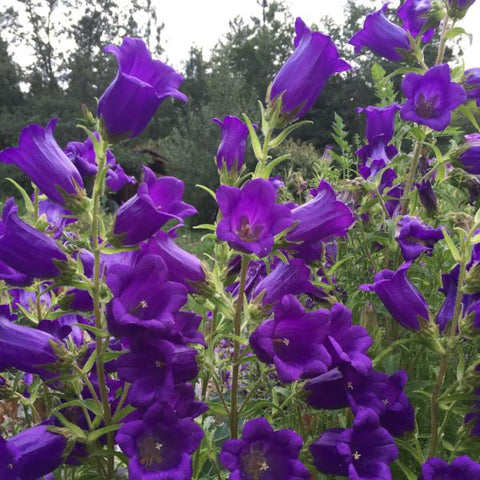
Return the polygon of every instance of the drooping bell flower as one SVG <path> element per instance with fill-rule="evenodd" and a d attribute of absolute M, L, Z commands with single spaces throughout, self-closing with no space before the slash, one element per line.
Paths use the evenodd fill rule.
<path fill-rule="evenodd" d="M 263 322 L 250 336 L 250 344 L 260 361 L 269 364 L 275 364 L 281 382 L 293 382 L 301 377 L 306 378 L 326 372 L 331 362 L 331 357 L 325 345 L 330 325 L 330 320 L 328 310 L 319 310 L 315 312 L 306 312 L 298 300 L 292 295 L 286 295 L 275 309 L 274 319 Z"/>
<path fill-rule="evenodd" d="M 423 179 L 420 183 L 415 183 L 414 185 L 417 189 L 420 200 L 427 214 L 432 217 L 436 215 L 438 211 L 437 204 L 437 199 L 432 185 L 432 181 Z"/>
<path fill-rule="evenodd" d="M 227 171 L 235 170 L 240 171 L 244 163 L 246 146 L 246 142 L 249 132 L 246 124 L 236 117 L 228 115 L 224 117 L 223 121 L 217 118 L 211 120 L 221 128 L 221 141 L 217 151 L 216 160 L 218 169 L 222 169 L 223 164 L 226 166 Z"/>
<path fill-rule="evenodd" d="M 405 328 L 413 330 L 418 330 L 422 327 L 419 321 L 419 317 L 425 322 L 429 322 L 429 317 L 428 306 L 423 296 L 409 280 L 406 274 L 412 262 L 406 262 L 396 271 L 385 269 L 374 275 L 374 284 L 364 284 L 359 287 L 362 290 L 375 292 L 383 303 L 387 310 L 397 322 Z"/>
<path fill-rule="evenodd" d="M 424 252 L 431 257 L 435 243 L 444 238 L 442 228 L 433 228 L 427 224 L 423 224 L 417 217 L 404 216 L 397 224 L 397 231 L 395 237 L 396 241 L 399 243 L 402 254 L 405 261 L 413 261 L 417 258 Z"/>
<path fill-rule="evenodd" d="M 57 469 L 64 461 L 62 455 L 67 443 L 64 436 L 50 432 L 47 427 L 43 425 L 39 425 L 25 430 L 6 441 L 0 437 L 0 477 L 4 480 L 37 480 Z"/>
<path fill-rule="evenodd" d="M 187 302 L 187 288 L 181 283 L 169 281 L 167 266 L 160 256 L 146 253 L 134 266 L 119 264 L 110 267 L 106 281 L 114 296 L 107 306 L 107 320 L 110 333 L 118 337 L 131 335 L 142 332 L 146 329 L 159 332 L 167 331 L 174 326 L 174 314 Z"/>
<path fill-rule="evenodd" d="M 388 20 L 385 15 L 389 3 L 385 3 L 381 9 L 368 15 L 361 30 L 356 33 L 348 42 L 355 47 L 355 53 L 358 54 L 364 47 L 368 48 L 378 55 L 392 61 L 402 61 L 404 58 L 404 51 L 410 50 L 410 42 L 407 32 L 401 27 Z"/>
<path fill-rule="evenodd" d="M 52 200 L 62 205 L 66 203 L 67 196 L 76 197 L 82 195 L 83 183 L 81 175 L 59 146 L 53 135 L 58 119 L 51 119 L 45 128 L 37 124 L 30 125 L 23 129 L 20 135 L 18 147 L 9 148 L 0 152 L 0 162 L 14 164 L 21 169 L 40 190 Z"/>
<path fill-rule="evenodd" d="M 154 172 L 149 167 L 144 167 L 144 181 L 139 187 L 137 193 L 118 209 L 113 227 L 114 241 L 126 245 L 135 245 L 155 234 L 163 225 L 172 220 L 182 223 L 186 217 L 193 215 L 198 212 L 194 207 L 182 201 L 184 190 L 184 182 L 174 177 L 163 177 L 157 178 Z"/>
<path fill-rule="evenodd" d="M 425 43 L 430 42 L 434 34 L 434 28 L 425 29 L 428 19 L 428 15 L 432 7 L 431 0 L 406 0 L 400 7 L 397 12 L 398 17 L 402 20 L 403 28 L 409 32 L 414 38 L 423 31 L 422 40 Z"/>
<path fill-rule="evenodd" d="M 197 292 L 206 280 L 206 276 L 201 261 L 195 256 L 179 247 L 169 235 L 159 230 L 155 236 L 150 239 L 145 251 L 159 256 L 163 259 L 168 269 L 168 274 L 169 280 L 184 284 L 190 293 Z"/>
<path fill-rule="evenodd" d="M 403 195 L 404 187 L 403 183 L 401 183 L 396 185 L 386 192 L 385 198 L 386 196 L 385 206 L 390 217 L 390 218 L 394 218 L 399 215 L 400 211 L 400 200 Z"/>
<path fill-rule="evenodd" d="M 391 105 L 382 107 L 370 106 L 363 108 L 357 108 L 357 113 L 365 113 L 367 118 L 366 121 L 366 136 L 369 143 L 355 152 L 361 161 L 359 168 L 359 173 L 366 179 L 372 177 L 380 170 L 382 170 L 397 153 L 396 147 L 389 144 L 393 137 L 395 116 L 400 107 L 397 103 Z"/>
<path fill-rule="evenodd" d="M 198 373 L 196 358 L 197 352 L 193 348 L 182 345 L 176 345 L 165 340 L 156 342 L 156 348 L 146 346 L 137 338 L 133 338 L 130 344 L 132 351 L 123 355 L 116 360 L 116 367 L 120 379 L 131 383 L 128 395 L 128 400 L 132 405 L 144 408 L 156 402 L 166 401 L 173 393 L 175 384 L 183 383 L 192 380 Z"/>
<path fill-rule="evenodd" d="M 54 240 L 46 234 L 37 230 L 22 220 L 18 216 L 18 209 L 13 198 L 9 198 L 5 204 L 2 214 L 2 219 L 0 222 L 0 262 L 4 263 L 16 271 L 22 273 L 31 278 L 50 278 L 60 275 L 60 270 L 53 260 L 65 262 L 67 258 Z"/>
<path fill-rule="evenodd" d="M 480 479 L 480 464 L 474 461 L 465 455 L 456 458 L 449 464 L 443 459 L 433 457 L 428 459 L 422 466 L 422 472 L 418 480 L 475 480 Z"/>
<path fill-rule="evenodd" d="M 469 146 L 467 150 L 460 154 L 458 158 L 458 162 L 463 170 L 473 175 L 480 175 L 480 134 L 474 133 L 475 134 L 465 135 L 465 140 Z"/>
<path fill-rule="evenodd" d="M 16 324 L 4 318 L 0 317 L 0 350 L 2 354 L 0 357 L 0 370 L 4 370 L 10 368 L 15 368 L 24 372 L 37 374 L 45 378 L 55 377 L 55 373 L 45 367 L 59 361 L 52 347 L 52 343 L 57 343 L 56 339 L 51 335 L 43 331 L 29 327 Z"/>
<path fill-rule="evenodd" d="M 267 275 L 267 270 L 265 262 L 260 260 L 251 260 L 248 266 L 245 287 L 245 297 L 250 301 L 258 283 Z M 241 260 L 241 256 L 237 254 L 229 263 L 228 277 L 227 284 L 231 281 L 232 275 L 236 280 L 240 271 Z M 232 297 L 237 297 L 239 292 L 239 281 L 236 281 L 227 286 L 225 290 L 231 293 Z"/>
<path fill-rule="evenodd" d="M 358 479 L 393 480 L 389 465 L 397 458 L 398 450 L 393 439 L 386 429 L 382 428 L 377 414 L 371 409 L 362 409 L 357 413 L 352 427 L 348 429 L 331 429 L 323 433 L 318 440 L 313 443 L 310 448 L 316 468 L 320 471 L 327 474 L 347 476 L 352 479 Z"/>
<path fill-rule="evenodd" d="M 299 457 L 302 446 L 302 438 L 292 430 L 287 429 L 274 431 L 266 419 L 261 417 L 249 421 L 244 425 L 242 438 L 227 440 L 223 445 L 219 457 L 220 461 L 230 473 L 229 480 L 243 479 L 274 480 L 293 480 L 310 479 L 311 475 L 307 468 L 300 462 Z"/>
<path fill-rule="evenodd" d="M 450 17 L 456 19 L 460 19 L 464 17 L 470 7 L 474 4 L 476 0 L 447 0 L 448 6 L 449 8 L 448 12 Z"/>
<path fill-rule="evenodd" d="M 49 223 L 48 230 L 53 232 L 54 238 L 58 238 L 62 235 L 63 231 L 67 225 L 74 223 L 78 220 L 72 217 L 71 213 L 60 205 L 51 201 L 48 199 L 43 199 L 38 202 L 38 212 L 39 216 L 44 215 Z"/>
<path fill-rule="evenodd" d="M 467 98 L 471 99 L 475 99 L 478 107 L 480 107 L 480 68 L 479 67 L 475 68 L 472 68 L 465 71 L 465 81 L 464 83 L 467 95 Z"/>
<path fill-rule="evenodd" d="M 130 459 L 128 467 L 130 480 L 179 479 L 190 479 L 192 475 L 192 455 L 199 446 L 204 435 L 202 429 L 190 418 L 177 419 L 173 418 L 167 418 L 163 415 L 159 405 L 155 405 L 140 416 L 124 423 L 116 435 L 116 441 L 122 450 Z"/>
<path fill-rule="evenodd" d="M 351 69 L 350 65 L 340 57 L 337 49 L 330 37 L 319 32 L 312 32 L 305 24 L 301 18 L 297 18 L 295 24 L 296 35 L 294 41 L 295 51 L 286 61 L 274 79 L 270 94 L 270 102 L 274 102 L 276 98 L 282 95 L 282 113 L 294 118 L 300 118 L 308 112 L 318 98 L 330 77 L 334 74 Z"/>
<path fill-rule="evenodd" d="M 255 179 L 246 183 L 240 188 L 222 185 L 217 190 L 216 195 L 218 204 L 223 217 L 217 225 L 217 236 L 219 240 L 227 241 L 231 248 L 248 253 L 253 253 L 261 257 L 268 255 L 272 250 L 274 243 L 274 236 L 291 226 L 293 222 L 291 211 L 287 206 L 276 204 L 276 192 L 271 183 L 263 179 Z"/>
<path fill-rule="evenodd" d="M 443 64 L 432 67 L 423 75 L 413 73 L 409 73 L 404 77 L 401 88 L 407 100 L 401 107 L 400 114 L 403 120 L 415 122 L 428 126 L 434 130 L 441 131 L 445 129 L 449 124 L 451 120 L 451 112 L 466 101 L 466 94 L 464 88 L 460 85 L 451 81 L 450 72 L 450 68 L 448 64 Z"/>
<path fill-rule="evenodd" d="M 7 285 L 20 286 L 24 286 L 28 285 L 32 282 L 32 278 L 25 274 L 18 271 L 4 263 L 0 261 L 0 280 L 4 280 Z"/>
<path fill-rule="evenodd" d="M 83 177 L 95 175 L 98 169 L 96 161 L 96 156 L 94 146 L 90 136 L 83 142 L 69 142 L 64 151 L 77 168 L 79 172 Z M 113 153 L 107 148 L 106 155 L 106 162 L 109 167 L 106 178 L 106 186 L 112 191 L 117 192 L 122 189 L 125 184 L 135 184 L 136 181 L 134 177 L 126 175 L 121 165 L 117 164 Z M 98 132 L 93 132 L 94 137 L 99 141 L 99 136 Z"/>
<path fill-rule="evenodd" d="M 287 234 L 286 239 L 291 242 L 300 242 L 299 246 L 293 244 L 291 247 L 293 251 L 305 244 L 314 244 L 318 242 L 324 242 L 334 236 L 345 236 L 349 227 L 353 224 L 355 220 L 353 215 L 349 208 L 343 203 L 336 200 L 336 195 L 329 183 L 322 180 L 317 189 L 313 189 L 311 192 L 314 198 L 304 204 L 297 207 L 292 210 L 293 220 L 299 223 Z"/>
<path fill-rule="evenodd" d="M 183 81 L 183 76 L 167 65 L 158 60 L 153 60 L 144 41 L 138 38 L 124 37 L 121 46 L 109 45 L 104 48 L 104 52 L 114 54 L 118 64 L 118 71 L 116 77 L 101 97 L 98 104 L 97 113 L 103 123 L 110 140 L 118 138 L 135 137 L 143 131 L 154 115 L 161 103 L 168 97 L 176 98 L 185 102 L 189 99 L 177 89 Z"/>

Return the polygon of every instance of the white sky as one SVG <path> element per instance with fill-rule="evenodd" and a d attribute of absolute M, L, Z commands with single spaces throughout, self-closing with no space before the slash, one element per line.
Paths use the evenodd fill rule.
<path fill-rule="evenodd" d="M 158 20 L 165 23 L 162 40 L 169 63 L 179 69 L 188 56 L 191 44 L 203 48 L 204 56 L 208 58 L 210 51 L 221 37 L 229 31 L 229 21 L 238 15 L 248 18 L 261 12 L 256 0 L 156 0 L 158 9 Z M 341 23 L 343 16 L 343 10 L 346 0 L 286 0 L 293 17 L 301 16 L 307 24 L 318 23 L 322 16 L 330 15 L 337 23 Z M 466 17 L 457 25 L 464 27 L 468 32 L 473 34 L 473 44 L 466 47 L 465 63 L 467 68 L 480 65 L 480 0 L 470 8 Z M 22 66 L 32 63 L 32 57 L 28 50 L 20 47 L 13 52 L 15 60 Z M 13 4 L 13 0 L 0 0 L 0 9 Z M 377 0 L 377 7 L 382 4 L 382 0 Z"/>

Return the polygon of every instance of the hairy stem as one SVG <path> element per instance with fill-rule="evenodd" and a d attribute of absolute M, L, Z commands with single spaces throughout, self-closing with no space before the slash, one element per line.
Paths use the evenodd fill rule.
<path fill-rule="evenodd" d="M 234 319 L 234 332 L 235 336 L 234 343 L 234 351 L 232 375 L 232 388 L 230 414 L 230 430 L 232 438 L 238 438 L 238 422 L 239 418 L 238 401 L 239 373 L 240 364 L 238 363 L 240 350 L 240 346 L 238 338 L 241 333 L 241 322 L 246 281 L 247 272 L 249 263 L 249 257 L 243 254 L 242 259 L 240 276 L 239 291 L 237 298 Z"/>
<path fill-rule="evenodd" d="M 410 167 L 405 184 L 402 198 L 401 203 L 401 215 L 405 215 L 408 210 L 410 199 L 409 201 L 410 196 L 409 196 L 413 183 L 418 166 L 422 147 L 422 142 L 418 141 L 415 144 Z"/>

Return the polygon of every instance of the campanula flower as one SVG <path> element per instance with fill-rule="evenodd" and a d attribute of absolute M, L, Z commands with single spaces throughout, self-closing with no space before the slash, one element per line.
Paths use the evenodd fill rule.
<path fill-rule="evenodd" d="M 385 15 L 389 3 L 385 3 L 381 9 L 368 15 L 364 23 L 363 29 L 359 31 L 350 39 L 349 43 L 355 47 L 355 53 L 358 54 L 364 47 L 368 48 L 378 55 L 392 61 L 402 61 L 405 53 L 401 52 L 410 50 L 410 42 L 407 32 L 401 27 L 388 20 Z"/>
<path fill-rule="evenodd" d="M 288 429 L 274 431 L 266 419 L 262 417 L 248 421 L 244 426 L 242 438 L 227 440 L 223 445 L 219 457 L 222 464 L 231 472 L 229 480 L 243 479 L 274 480 L 292 480 L 311 479 L 311 474 L 298 458 L 302 447 L 302 439 L 297 433 Z"/>
<path fill-rule="evenodd" d="M 480 480 L 480 464 L 474 461 L 465 455 L 456 458 L 449 464 L 443 459 L 433 457 L 428 459 L 422 466 L 422 473 L 419 478 L 419 480 L 439 480 L 443 479 L 454 480 Z"/>
<path fill-rule="evenodd" d="M 81 195 L 83 187 L 82 177 L 77 169 L 58 145 L 53 135 L 58 119 L 51 119 L 45 128 L 37 124 L 30 125 L 23 129 L 20 135 L 18 147 L 9 148 L 0 152 L 0 162 L 16 164 L 40 190 L 52 200 L 62 205 L 66 204 L 67 196 L 75 197 Z"/>
<path fill-rule="evenodd" d="M 465 79 L 464 83 L 467 94 L 467 98 L 472 99 L 476 99 L 477 106 L 480 106 L 480 68 L 479 67 L 475 68 L 472 68 L 465 71 Z"/>
<path fill-rule="evenodd" d="M 294 41 L 295 51 L 284 64 L 273 81 L 270 96 L 270 102 L 274 102 L 276 98 L 282 95 L 282 113 L 297 118 L 301 117 L 307 113 L 318 98 L 330 77 L 334 74 L 351 69 L 350 65 L 340 57 L 337 49 L 330 37 L 319 32 L 312 32 L 305 24 L 301 18 L 297 18 L 295 24 L 296 35 Z"/>
<path fill-rule="evenodd" d="M 433 216 L 437 214 L 438 210 L 437 205 L 437 198 L 433 188 L 432 181 L 423 179 L 420 183 L 415 183 L 414 185 L 417 189 L 420 200 L 426 212 L 429 216 Z"/>
<path fill-rule="evenodd" d="M 468 146 L 468 149 L 459 155 L 458 162 L 463 170 L 473 175 L 480 175 L 480 134 L 476 133 L 464 136 Z"/>
<path fill-rule="evenodd" d="M 104 48 L 105 52 L 113 54 L 118 62 L 118 71 L 116 77 L 101 97 L 98 104 L 97 113 L 103 123 L 109 137 L 112 141 L 117 137 L 134 137 L 138 135 L 144 130 L 162 102 L 170 96 L 186 102 L 188 97 L 177 89 L 183 81 L 183 76 L 167 65 L 158 60 L 153 60 L 143 40 L 125 36 L 121 46 L 109 45 Z"/>
<path fill-rule="evenodd" d="M 216 198 L 223 217 L 217 225 L 217 236 L 219 240 L 227 241 L 231 248 L 248 253 L 253 253 L 261 257 L 268 255 L 272 250 L 274 243 L 274 236 L 291 226 L 293 222 L 291 211 L 287 206 L 276 204 L 276 192 L 271 183 L 263 179 L 255 179 L 246 183 L 240 188 L 222 185 L 217 189 Z"/>
<path fill-rule="evenodd" d="M 409 32 L 414 38 L 423 31 L 422 40 L 424 43 L 428 43 L 432 38 L 434 34 L 434 28 L 429 28 L 425 29 L 428 19 L 428 15 L 432 7 L 431 0 L 406 0 L 400 7 L 397 12 L 398 17 L 402 20 L 403 28 Z"/>
<path fill-rule="evenodd" d="M 456 19 L 460 19 L 464 17 L 468 9 L 474 4 L 476 0 L 447 0 L 449 8 L 449 13 L 448 11 L 450 17 Z"/>
<path fill-rule="evenodd" d="M 451 112 L 466 101 L 467 97 L 464 88 L 460 85 L 451 81 L 450 72 L 450 68 L 448 64 L 443 64 L 432 67 L 423 75 L 415 73 L 408 73 L 404 78 L 401 86 L 403 93 L 407 99 L 401 108 L 400 114 L 403 120 L 415 122 L 428 126 L 434 130 L 441 131 L 445 129 L 449 124 L 451 119 Z"/>
<path fill-rule="evenodd" d="M 245 158 L 246 142 L 249 132 L 246 124 L 236 117 L 228 115 L 224 117 L 223 121 L 217 118 L 211 120 L 221 127 L 221 141 L 217 152 L 216 159 L 218 170 L 225 164 L 227 171 L 235 170 L 240 171 L 244 163 Z"/>

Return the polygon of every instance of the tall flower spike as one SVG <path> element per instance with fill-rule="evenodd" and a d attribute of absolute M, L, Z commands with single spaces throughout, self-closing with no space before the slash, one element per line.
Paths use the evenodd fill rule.
<path fill-rule="evenodd" d="M 358 54 L 365 46 L 375 53 L 391 61 L 402 61 L 404 57 L 402 50 L 406 51 L 410 49 L 410 41 L 407 33 L 404 29 L 388 20 L 385 15 L 389 3 L 385 3 L 381 9 L 368 15 L 364 23 L 363 28 L 359 31 L 350 39 L 349 43 L 355 47 L 355 53 Z"/>
<path fill-rule="evenodd" d="M 158 60 L 153 60 L 144 41 L 138 38 L 123 37 L 122 46 L 109 45 L 104 48 L 105 52 L 113 54 L 116 58 L 118 63 L 118 71 L 116 77 L 101 97 L 98 104 L 97 114 L 102 120 L 109 139 L 114 140 L 118 137 L 134 137 L 140 134 L 146 127 L 162 102 L 169 97 L 176 98 L 185 102 L 189 99 L 177 89 L 183 81 L 183 76 L 167 65 Z"/>
<path fill-rule="evenodd" d="M 402 90 L 407 99 L 401 108 L 400 115 L 403 120 L 416 122 L 428 126 L 434 130 L 441 131 L 445 129 L 449 124 L 451 119 L 451 112 L 466 101 L 467 97 L 464 88 L 460 85 L 451 81 L 450 72 L 450 68 L 448 64 L 443 64 L 432 67 L 423 75 L 412 73 L 408 73 L 404 78 L 402 84 Z"/>
<path fill-rule="evenodd" d="M 295 51 L 282 67 L 273 81 L 270 96 L 270 102 L 274 102 L 276 98 L 282 95 L 282 112 L 287 115 L 299 118 L 307 113 L 321 93 L 329 78 L 334 74 L 351 69 L 350 65 L 340 57 L 336 47 L 330 37 L 319 32 L 312 32 L 305 24 L 301 18 L 297 18 L 295 24 L 296 35 L 294 41 Z"/>
<path fill-rule="evenodd" d="M 0 152 L 0 162 L 14 164 L 22 170 L 39 189 L 43 193 L 59 204 L 64 205 L 66 201 L 66 196 L 77 196 L 83 187 L 83 182 L 79 172 L 59 146 L 53 135 L 58 119 L 51 119 L 45 128 L 37 124 L 30 125 L 23 129 L 20 135 L 18 147 L 9 148 Z"/>

